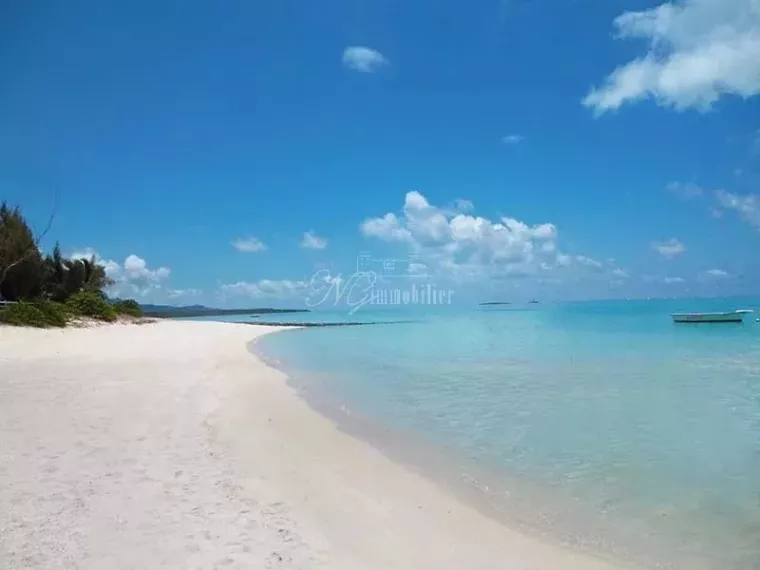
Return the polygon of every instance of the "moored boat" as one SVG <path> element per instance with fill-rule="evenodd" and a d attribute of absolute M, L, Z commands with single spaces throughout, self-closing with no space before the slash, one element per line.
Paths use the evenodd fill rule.
<path fill-rule="evenodd" d="M 742 323 L 744 314 L 752 312 L 753 311 L 744 309 L 735 311 L 723 312 L 689 313 L 675 313 L 671 315 L 675 323 Z"/>

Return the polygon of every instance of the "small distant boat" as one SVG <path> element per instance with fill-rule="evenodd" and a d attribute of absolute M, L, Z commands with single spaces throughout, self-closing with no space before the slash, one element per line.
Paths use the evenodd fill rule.
<path fill-rule="evenodd" d="M 529 300 L 529 304 L 538 304 L 538 301 L 534 299 L 533 298 L 530 302 Z"/>
<path fill-rule="evenodd" d="M 754 312 L 751 310 L 743 309 L 738 311 L 722 312 L 692 313 L 675 313 L 671 315 L 675 323 L 742 323 L 744 314 Z"/>

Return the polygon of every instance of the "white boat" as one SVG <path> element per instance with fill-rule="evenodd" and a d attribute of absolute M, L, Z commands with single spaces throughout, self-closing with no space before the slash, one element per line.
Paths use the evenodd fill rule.
<path fill-rule="evenodd" d="M 742 323 L 744 314 L 753 312 L 752 310 L 744 309 L 738 311 L 722 312 L 694 313 L 675 313 L 671 315 L 675 323 L 726 323 L 730 322 L 735 323 Z"/>

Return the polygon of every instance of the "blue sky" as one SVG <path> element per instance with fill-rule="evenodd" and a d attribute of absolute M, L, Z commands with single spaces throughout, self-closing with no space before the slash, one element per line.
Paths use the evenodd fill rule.
<path fill-rule="evenodd" d="M 361 251 L 395 259 L 416 254 L 415 270 L 460 292 L 459 299 L 546 297 L 556 299 L 756 293 L 760 269 L 757 259 L 760 216 L 760 13 L 754 0 L 698 0 L 670 4 L 639 0 L 499 0 L 470 4 L 452 1 L 200 2 L 10 2 L 0 5 L 0 198 L 19 204 L 36 226 L 42 226 L 57 198 L 57 214 L 51 234 L 68 254 L 95 252 L 118 282 L 114 292 L 145 301 L 226 305 L 282 305 L 303 303 L 305 284 L 319 268 L 348 275 Z"/>

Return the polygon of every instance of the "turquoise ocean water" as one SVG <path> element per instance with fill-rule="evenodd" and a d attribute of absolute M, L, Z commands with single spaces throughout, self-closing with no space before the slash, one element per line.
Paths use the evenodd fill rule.
<path fill-rule="evenodd" d="M 267 336 L 255 348 L 270 362 L 285 370 L 305 396 L 344 425 L 369 435 L 384 450 L 447 480 L 491 514 L 554 538 L 646 562 L 693 568 L 760 568 L 760 324 L 749 314 L 744 324 L 674 325 L 670 312 L 760 308 L 760 299 L 735 299 L 619 301 L 421 312 L 361 311 L 350 317 L 343 313 L 311 313 L 312 320 L 387 320 L 411 318 L 415 322 L 361 327 L 303 329 Z M 436 462 L 423 449 L 435 450 Z"/>

